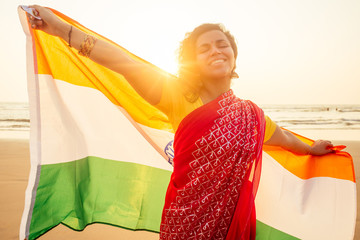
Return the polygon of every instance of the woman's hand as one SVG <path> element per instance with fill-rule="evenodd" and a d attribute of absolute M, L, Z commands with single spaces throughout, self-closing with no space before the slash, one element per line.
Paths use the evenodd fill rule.
<path fill-rule="evenodd" d="M 310 151 L 309 149 L 309 154 L 314 155 L 323 155 L 332 152 L 332 149 L 333 145 L 330 141 L 320 140 L 316 140 L 311 146 Z"/>
<path fill-rule="evenodd" d="M 59 36 L 61 34 L 62 28 L 66 26 L 65 25 L 52 11 L 46 8 L 42 7 L 38 5 L 32 5 L 28 7 L 35 9 L 33 15 L 38 16 L 42 19 L 40 20 L 34 18 L 34 17 L 27 13 L 27 16 L 29 20 L 30 26 L 34 29 L 42 30 L 43 31 L 51 35 Z"/>

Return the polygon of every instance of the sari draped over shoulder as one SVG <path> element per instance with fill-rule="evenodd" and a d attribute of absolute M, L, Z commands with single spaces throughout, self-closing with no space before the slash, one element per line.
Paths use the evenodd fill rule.
<path fill-rule="evenodd" d="M 160 239 L 255 239 L 255 226 L 256 222 L 254 200 L 260 176 L 262 149 L 265 127 L 265 118 L 262 110 L 250 101 L 238 99 L 230 90 L 213 101 L 196 109 L 183 119 L 175 135 L 174 146 L 175 155 L 174 162 L 174 170 L 167 191 L 160 230 Z"/>

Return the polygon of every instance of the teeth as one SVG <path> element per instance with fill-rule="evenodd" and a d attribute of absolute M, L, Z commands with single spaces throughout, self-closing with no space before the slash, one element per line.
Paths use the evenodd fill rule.
<path fill-rule="evenodd" d="M 218 59 L 220 60 L 216 60 L 212 62 L 211 61 L 211 65 L 215 65 L 214 64 L 225 62 L 224 61 L 223 59 Z"/>

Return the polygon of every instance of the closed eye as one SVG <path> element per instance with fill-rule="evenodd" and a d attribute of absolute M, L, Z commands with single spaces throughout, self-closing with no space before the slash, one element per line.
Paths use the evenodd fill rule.
<path fill-rule="evenodd" d="M 217 47 L 224 48 L 228 47 L 231 45 L 229 43 L 223 40 L 220 40 L 216 42 L 217 46 Z"/>
<path fill-rule="evenodd" d="M 199 53 L 203 53 L 207 52 L 210 48 L 210 46 L 208 45 L 203 45 L 197 49 L 198 54 Z"/>
<path fill-rule="evenodd" d="M 225 48 L 230 47 L 230 43 L 228 41 L 221 39 L 222 40 L 217 40 L 215 43 L 216 47 L 221 48 Z M 210 44 L 205 44 L 201 45 L 201 46 L 196 49 L 198 50 L 196 50 L 198 54 L 206 53 L 206 52 L 210 50 L 211 47 Z"/>

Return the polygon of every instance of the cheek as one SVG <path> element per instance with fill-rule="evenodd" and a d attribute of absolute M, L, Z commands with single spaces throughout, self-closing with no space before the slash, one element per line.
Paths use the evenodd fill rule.
<path fill-rule="evenodd" d="M 202 70 L 205 68 L 206 68 L 206 58 L 207 60 L 206 56 L 203 55 L 205 54 L 199 54 L 201 55 L 197 55 L 196 60 L 196 64 L 195 64 L 197 68 L 197 69 Z"/>
<path fill-rule="evenodd" d="M 199 65 L 204 64 L 206 58 L 205 54 L 198 54 L 196 57 L 196 63 Z"/>

